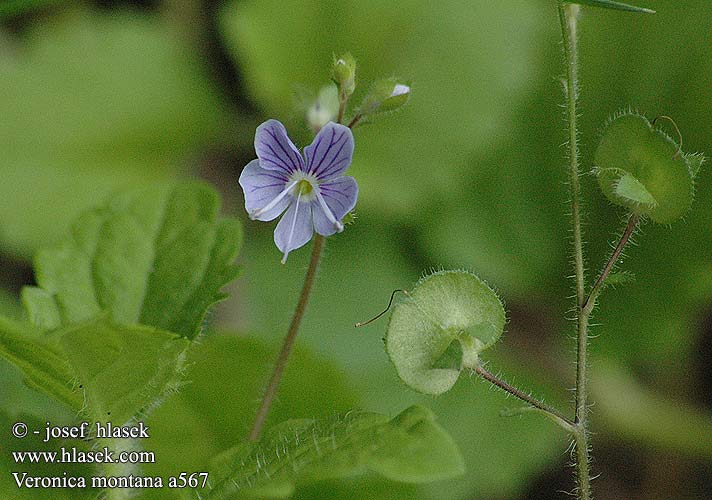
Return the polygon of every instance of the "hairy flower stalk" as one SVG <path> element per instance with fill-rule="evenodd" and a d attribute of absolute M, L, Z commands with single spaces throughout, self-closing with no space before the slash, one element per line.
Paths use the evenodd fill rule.
<path fill-rule="evenodd" d="M 282 263 L 286 262 L 289 252 L 306 244 L 316 232 L 310 263 L 294 314 L 249 436 L 250 441 L 258 440 L 278 388 L 292 349 L 313 288 L 326 237 L 344 230 L 343 217 L 354 208 L 358 195 L 358 187 L 354 178 L 343 175 L 351 163 L 354 145 L 351 129 L 343 125 L 329 122 L 319 131 L 311 145 L 304 148 L 304 158 L 288 137 L 284 126 L 276 120 L 269 120 L 258 127 L 255 139 L 255 147 L 258 157 L 246 166 L 239 180 L 245 194 L 245 207 L 252 220 L 271 221 L 283 214 L 274 232 L 274 243 L 283 254 Z"/>

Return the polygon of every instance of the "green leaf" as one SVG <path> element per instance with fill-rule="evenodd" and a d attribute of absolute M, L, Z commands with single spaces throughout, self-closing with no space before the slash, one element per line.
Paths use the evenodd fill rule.
<path fill-rule="evenodd" d="M 494 344 L 502 334 L 505 322 L 505 313 L 501 302 L 495 293 L 483 282 L 473 274 L 465 271 L 441 271 L 423 278 L 404 301 L 396 305 L 389 323 L 385 340 L 387 352 L 402 380 L 413 389 L 428 394 L 441 394 L 449 390 L 459 378 L 461 366 L 474 367 L 480 352 Z M 459 357 L 461 361 L 452 365 L 453 343 L 460 343 Z M 444 367 L 444 362 L 450 366 Z"/>
<path fill-rule="evenodd" d="M 31 320 L 39 327 L 48 328 L 82 322 L 106 310 L 115 322 L 126 324 L 141 324 L 176 333 L 191 339 L 198 334 L 207 310 L 214 303 L 224 298 L 219 289 L 236 276 L 239 269 L 232 264 L 240 245 L 241 229 L 237 220 L 218 218 L 219 200 L 214 190 L 202 183 L 185 182 L 169 187 L 156 187 L 128 191 L 111 199 L 104 207 L 86 213 L 75 223 L 71 235 L 54 248 L 40 251 L 35 260 L 36 279 L 41 289 L 31 288 L 23 290 L 23 300 Z"/>
<path fill-rule="evenodd" d="M 110 420 L 117 425 L 122 425 L 132 418 L 156 405 L 166 394 L 177 389 L 183 367 L 186 352 L 191 343 L 186 339 L 172 333 L 141 326 L 120 326 L 101 318 L 81 325 L 75 325 L 53 332 L 50 336 L 58 339 L 73 371 L 79 388 L 84 392 L 88 414 L 99 420 Z"/>
<path fill-rule="evenodd" d="M 233 498 L 285 498 L 291 495 L 298 483 L 346 477 L 373 471 L 395 481 L 412 482 L 429 482 L 457 476 L 464 472 L 464 463 L 455 442 L 435 421 L 433 413 L 423 407 L 413 406 L 391 420 L 381 414 L 354 412 L 322 421 L 306 420 L 291 420 L 271 428 L 259 443 L 241 445 L 217 457 L 213 463 L 211 477 L 218 478 L 208 498 L 215 500 L 225 500 Z"/>
<path fill-rule="evenodd" d="M 627 271 L 615 271 L 609 274 L 604 283 L 606 287 L 607 286 L 614 286 L 623 285 L 631 283 L 635 281 L 635 276 L 633 272 Z"/>
<path fill-rule="evenodd" d="M 596 172 L 601 189 L 607 198 L 614 203 L 625 207 L 635 213 L 646 216 L 659 223 L 670 223 L 685 214 L 690 208 L 693 198 L 693 176 L 685 156 L 680 153 L 678 145 L 660 130 L 655 129 L 645 117 L 632 112 L 624 112 L 614 117 L 607 125 L 595 154 Z"/>
<path fill-rule="evenodd" d="M 41 288 L 27 286 L 22 289 L 21 294 L 21 299 L 28 317 L 31 323 L 41 329 L 46 330 L 52 330 L 60 327 L 62 323 L 62 319 L 59 310 L 52 294 Z"/>
<path fill-rule="evenodd" d="M 80 393 L 75 391 L 74 374 L 69 365 L 66 356 L 59 345 L 48 338 L 40 331 L 27 324 L 19 323 L 0 316 L 0 355 L 20 369 L 25 377 L 25 381 L 29 386 L 47 394 L 75 409 L 79 409 L 83 407 L 84 400 Z"/>
<path fill-rule="evenodd" d="M 164 395 L 175 389 L 179 381 L 186 351 L 191 342 L 175 334 L 140 326 L 119 326 L 103 318 L 57 330 L 47 334 L 34 329 L 30 325 L 16 323 L 0 317 L 0 355 L 21 370 L 28 385 L 66 404 L 76 412 L 84 412 L 96 419 L 110 420 L 121 426 L 140 413 L 156 405 Z"/>
<path fill-rule="evenodd" d="M 203 61 L 177 26 L 161 16 L 141 14 L 138 10 L 122 9 L 110 12 L 87 11 L 80 9 L 57 9 L 56 15 L 33 17 L 22 36 L 0 46 L 0 109 L 4 110 L 0 124 L 0 150 L 3 156 L 3 181 L 0 185 L 0 241 L 6 251 L 14 255 L 30 258 L 39 247 L 59 241 L 81 212 L 100 203 L 116 190 L 172 179 L 186 173 L 198 150 L 218 140 L 230 127 L 225 106 L 202 66 Z"/>
<path fill-rule="evenodd" d="M 565 3 L 570 3 L 582 5 L 586 5 L 603 8 L 615 10 L 651 14 L 655 14 L 655 11 L 647 8 L 639 7 L 611 0 L 561 0 Z"/>

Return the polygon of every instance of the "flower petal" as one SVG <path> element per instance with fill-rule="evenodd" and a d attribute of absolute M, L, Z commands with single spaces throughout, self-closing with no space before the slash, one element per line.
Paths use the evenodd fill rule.
<path fill-rule="evenodd" d="M 346 176 L 342 176 L 323 183 L 318 186 L 319 194 L 317 198 L 312 203 L 314 227 L 316 232 L 324 236 L 328 236 L 340 231 L 339 225 L 334 223 L 334 219 L 340 223 L 341 219 L 355 207 L 358 196 L 358 187 L 354 178 Z M 331 214 L 327 213 L 324 207 L 324 203 Z"/>
<path fill-rule="evenodd" d="M 271 221 L 282 213 L 293 199 L 291 194 L 283 194 L 284 190 L 289 187 L 288 180 L 280 171 L 268 170 L 261 167 L 259 160 L 252 160 L 243 170 L 240 176 L 239 181 L 244 193 L 246 209 L 251 218 L 262 221 Z M 267 210 L 260 212 L 275 201 L 274 205 Z"/>
<path fill-rule="evenodd" d="M 286 175 L 290 174 L 297 170 L 304 170 L 304 162 L 297 148 L 288 137 L 285 127 L 277 120 L 272 119 L 263 123 L 257 128 L 255 138 L 254 147 L 260 162 L 260 166 L 266 169 L 271 170 L 279 171 Z"/>
<path fill-rule="evenodd" d="M 330 122 L 319 131 L 312 144 L 305 148 L 306 166 L 307 171 L 321 181 L 330 179 L 343 173 L 351 164 L 354 147 L 353 135 L 350 129 L 343 125 Z"/>
<path fill-rule="evenodd" d="M 313 234 L 312 211 L 312 207 L 310 203 L 301 201 L 299 196 L 289 207 L 277 225 L 274 234 L 274 241 L 276 245 L 284 254 L 282 263 L 285 263 L 289 252 L 306 244 L 311 238 Z"/>

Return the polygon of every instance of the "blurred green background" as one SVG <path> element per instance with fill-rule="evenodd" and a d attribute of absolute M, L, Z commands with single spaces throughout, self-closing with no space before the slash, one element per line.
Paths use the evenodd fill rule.
<path fill-rule="evenodd" d="M 187 387 L 149 416 L 158 463 L 150 471 L 167 475 L 203 467 L 210 456 L 244 439 L 278 344 L 286 330 L 307 263 L 308 249 L 293 252 L 284 267 L 271 237 L 275 225 L 248 221 L 236 178 L 253 156 L 254 127 L 269 117 L 282 120 L 299 147 L 311 141 L 296 94 L 314 93 L 328 81 L 331 56 L 349 50 L 359 62 L 357 101 L 374 78 L 397 75 L 413 82 L 411 102 L 404 111 L 358 129 L 351 173 L 361 185 L 357 223 L 329 240 L 320 278 L 300 336 L 298 355 L 289 367 L 272 420 L 330 415 L 356 407 L 393 414 L 416 402 L 431 407 L 462 448 L 469 469 L 462 479 L 422 486 L 395 485 L 373 476 L 313 485 L 297 491 L 301 499 L 564 499 L 573 488 L 566 435 L 537 415 L 501 418 L 498 410 L 522 405 L 465 376 L 450 393 L 436 399 L 417 395 L 400 383 L 381 346 L 385 320 L 354 331 L 352 324 L 380 312 L 393 288 L 408 288 L 428 269 L 461 268 L 472 270 L 496 287 L 508 305 L 508 332 L 488 359 L 507 379 L 563 408 L 570 408 L 574 352 L 569 247 L 560 38 L 555 1 L 234 0 L 221 2 L 176 0 L 65 2 L 57 0 L 2 0 L 0 10 L 0 311 L 17 316 L 20 286 L 33 283 L 30 260 L 35 251 L 60 239 L 76 215 L 122 187 L 186 177 L 204 177 L 223 193 L 226 212 L 245 222 L 244 272 L 212 316 L 212 328 L 192 357 Z M 592 342 L 594 485 L 598 498 L 678 500 L 712 498 L 712 175 L 703 166 L 692 211 L 670 227 L 645 224 L 624 266 L 637 275 L 634 283 L 605 292 L 596 316 Z M 705 0 L 646 1 L 658 14 L 647 16 L 584 8 L 580 23 L 582 165 L 588 173 L 601 126 L 611 113 L 629 106 L 650 116 L 671 115 L 683 133 L 685 150 L 712 152 L 712 7 Z M 25 387 L 15 369 L 0 361 L 0 491 L 4 498 L 44 499 L 49 492 L 18 492 L 10 475 L 11 421 L 45 422 L 71 418 L 66 411 Z M 592 275 L 598 270 L 624 215 L 601 196 L 592 175 L 583 175 L 586 249 Z M 56 490 L 51 499 L 82 498 L 79 492 Z M 170 498 L 154 491 L 139 498 Z"/>

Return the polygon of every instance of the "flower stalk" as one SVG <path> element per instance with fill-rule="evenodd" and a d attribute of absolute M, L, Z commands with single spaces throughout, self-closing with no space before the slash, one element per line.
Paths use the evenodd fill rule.
<path fill-rule="evenodd" d="M 285 368 L 293 348 L 294 343 L 311 294 L 325 243 L 325 237 L 321 235 L 316 235 L 314 242 L 309 266 L 296 308 L 280 352 L 274 366 L 272 374 L 249 435 L 249 440 L 253 442 L 259 440 L 266 419 L 276 394 Z"/>
<path fill-rule="evenodd" d="M 342 100 L 337 126 L 331 123 L 320 130 L 313 144 L 305 149 L 307 161 L 305 165 L 298 153 L 295 157 L 288 156 L 282 162 L 282 166 L 295 161 L 297 166 L 297 182 L 287 186 L 283 192 L 290 192 L 295 185 L 299 190 L 295 206 L 295 213 L 289 238 L 281 250 L 285 251 L 283 264 L 289 251 L 302 245 L 292 242 L 297 215 L 302 193 L 308 196 L 313 195 L 330 226 L 325 228 L 314 219 L 307 218 L 310 229 L 313 223 L 316 230 L 310 261 L 295 311 L 292 317 L 290 324 L 248 437 L 249 441 L 254 442 L 259 440 L 266 420 L 276 395 L 285 369 L 289 359 L 311 295 L 327 236 L 344 229 L 341 220 L 355 204 L 358 191 L 355 181 L 349 177 L 339 176 L 351 162 L 351 154 L 353 150 L 353 140 L 350 129 L 342 125 L 343 112 L 348 96 Z M 348 208 L 343 213 L 339 212 L 335 215 L 325 198 L 326 194 L 321 193 L 321 187 L 330 181 L 341 184 L 341 192 L 333 186 L 328 193 L 331 199 L 340 194 L 342 195 L 341 209 Z M 246 193 L 255 191 L 254 187 L 260 188 L 259 183 L 243 182 L 240 178 Z M 320 151 L 319 144 L 331 133 L 326 151 Z M 320 173 L 328 172 L 329 178 L 321 183 L 311 184 L 314 180 L 319 181 Z M 296 150 L 284 133 L 285 140 L 292 150 Z M 268 148 L 273 155 L 279 146 L 277 142 L 275 147 Z M 348 134 L 337 134 L 339 128 L 347 130 Z M 289 155 L 289 149 L 281 146 L 285 155 Z M 275 241 L 278 242 L 279 224 L 275 234 Z M 330 150 L 336 146 L 337 152 L 329 155 Z M 277 205 L 281 201 L 276 198 L 271 203 Z M 266 154 L 267 162 L 271 161 L 272 156 Z M 310 208 L 308 213 L 314 213 L 314 209 Z M 274 178 L 273 171 L 267 174 Z M 263 207 L 262 212 L 269 211 Z"/>

